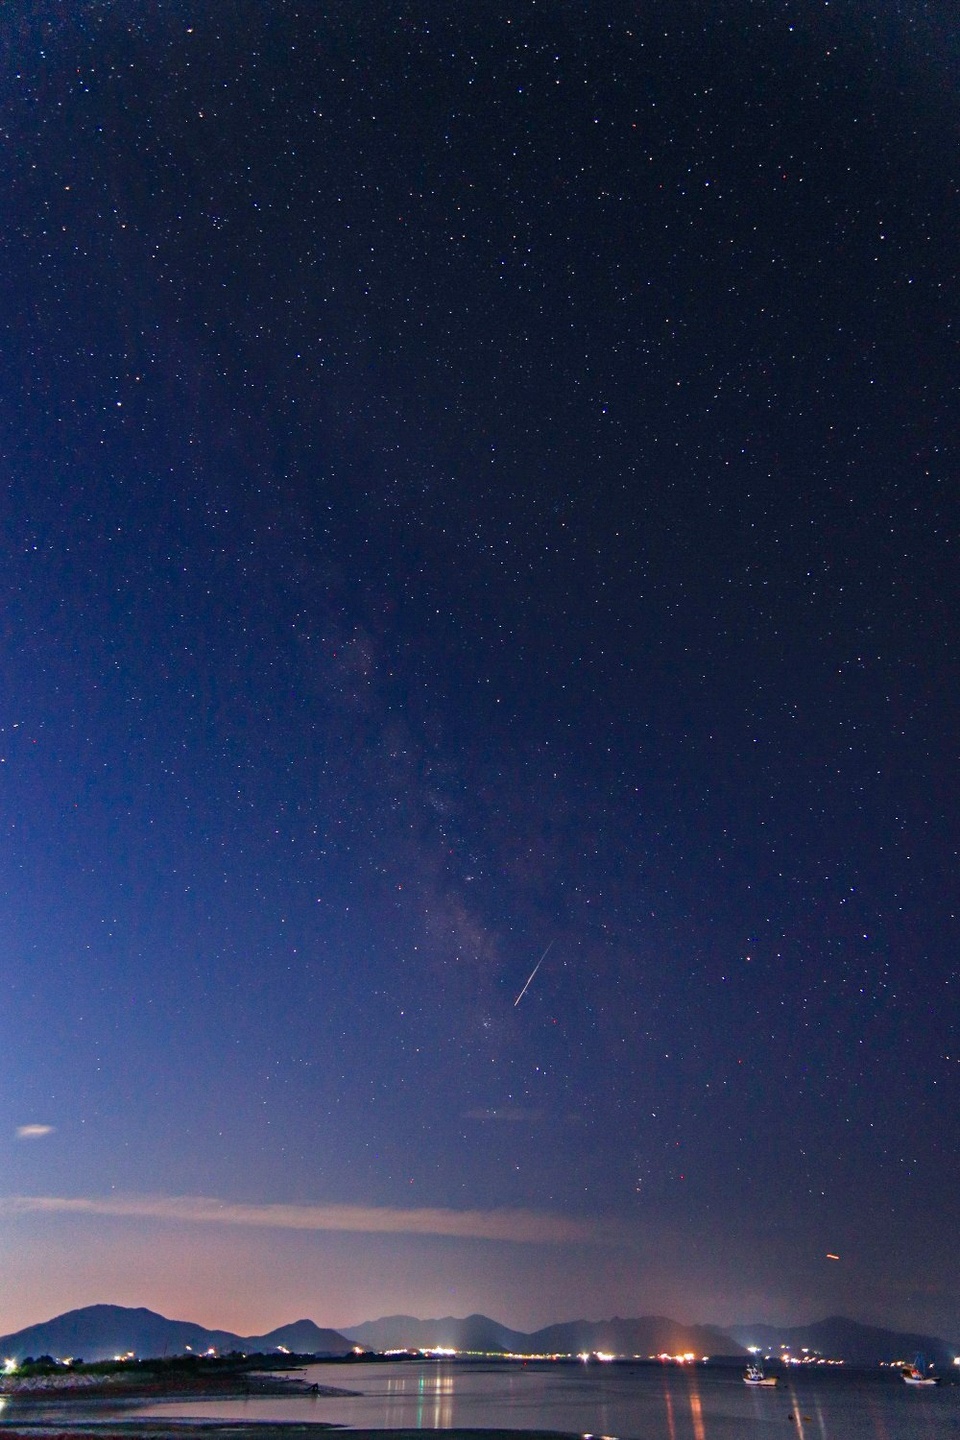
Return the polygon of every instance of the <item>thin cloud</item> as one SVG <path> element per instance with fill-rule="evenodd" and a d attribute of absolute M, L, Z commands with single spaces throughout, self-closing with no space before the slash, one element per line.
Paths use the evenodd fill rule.
<path fill-rule="evenodd" d="M 0 1215 L 42 1214 L 92 1215 L 180 1222 L 263 1227 L 288 1230 L 420 1235 L 550 1245 L 597 1243 L 610 1238 L 606 1227 L 594 1220 L 568 1218 L 550 1213 L 516 1209 L 458 1211 L 438 1208 L 405 1209 L 354 1205 L 242 1204 L 205 1197 L 132 1196 L 88 1197 L 30 1196 L 0 1197 Z"/>
<path fill-rule="evenodd" d="M 35 1139 L 42 1138 L 54 1133 L 55 1127 L 48 1124 L 25 1124 L 17 1127 L 15 1132 L 18 1139 Z"/>

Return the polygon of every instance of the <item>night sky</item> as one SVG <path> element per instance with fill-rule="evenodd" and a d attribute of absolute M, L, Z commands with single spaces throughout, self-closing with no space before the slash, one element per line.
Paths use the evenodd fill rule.
<path fill-rule="evenodd" d="M 957 202 L 960 40 L 947 0 L 652 0 L 648 2 L 311 0 L 9 0 L 0 19 L 0 457 L 3 475 L 0 634 L 0 1096 L 0 1331 L 98 1300 L 139 1305 L 248 1333 L 305 1315 L 336 1326 L 387 1313 L 490 1314 L 521 1329 L 585 1314 L 795 1322 L 833 1314 L 960 1335 L 960 1030 L 958 988 Z"/>

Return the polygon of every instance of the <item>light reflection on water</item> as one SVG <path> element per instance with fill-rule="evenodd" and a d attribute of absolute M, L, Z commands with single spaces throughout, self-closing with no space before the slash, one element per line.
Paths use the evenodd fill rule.
<path fill-rule="evenodd" d="M 663 1374 L 663 1388 L 668 1440 L 677 1440 L 677 1434 L 673 1410 L 673 1398 L 669 1385 L 666 1370 Z"/>
<path fill-rule="evenodd" d="M 318 1421 L 366 1429 L 537 1429 L 626 1440 L 794 1440 L 957 1440 L 960 1433 L 960 1385 L 919 1392 L 903 1385 L 892 1372 L 809 1372 L 787 1376 L 776 1391 L 750 1390 L 742 1384 L 740 1369 L 631 1365 L 469 1364 L 396 1362 L 349 1365 L 316 1365 L 302 1372 L 307 1382 L 364 1392 L 354 1397 L 254 1397 L 233 1401 L 156 1404 L 125 1412 L 128 1416 L 201 1419 Z"/>
<path fill-rule="evenodd" d="M 690 1371 L 690 1409 L 694 1440 L 705 1440 L 705 1430 L 701 1400 L 697 1383 L 697 1371 Z"/>

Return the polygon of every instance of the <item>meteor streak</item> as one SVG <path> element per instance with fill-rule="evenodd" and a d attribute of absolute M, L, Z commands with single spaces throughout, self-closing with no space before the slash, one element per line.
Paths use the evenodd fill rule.
<path fill-rule="evenodd" d="M 541 965 L 552 947 L 554 941 L 551 941 L 541 956 L 521 991 L 514 1002 L 515 1008 L 520 1002 L 533 980 Z"/>

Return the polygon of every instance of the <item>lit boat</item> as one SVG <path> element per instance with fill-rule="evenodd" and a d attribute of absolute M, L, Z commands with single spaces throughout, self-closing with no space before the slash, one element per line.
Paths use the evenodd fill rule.
<path fill-rule="evenodd" d="M 932 1374 L 927 1368 L 923 1356 L 918 1354 L 912 1366 L 904 1367 L 901 1373 L 905 1384 L 917 1386 L 934 1386 L 940 1384 L 940 1377 Z"/>
<path fill-rule="evenodd" d="M 753 1362 L 747 1365 L 743 1377 L 744 1384 L 755 1387 L 774 1388 L 777 1384 L 777 1376 L 766 1376 L 761 1363 Z"/>

